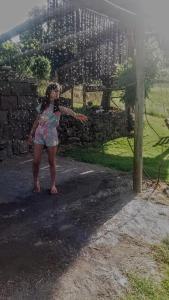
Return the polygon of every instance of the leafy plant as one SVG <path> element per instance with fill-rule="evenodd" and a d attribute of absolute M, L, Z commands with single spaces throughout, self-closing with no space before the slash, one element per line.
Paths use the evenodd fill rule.
<path fill-rule="evenodd" d="M 160 70 L 163 57 L 158 45 L 157 41 L 153 38 L 146 40 L 145 47 L 145 97 L 148 98 L 150 92 L 154 82 L 154 79 L 158 76 L 159 70 Z M 117 69 L 116 74 L 118 78 L 119 83 L 119 87 L 124 90 L 124 92 L 121 97 L 121 100 L 129 106 L 133 108 L 134 108 L 136 99 L 136 65 L 134 60 L 130 58 L 129 59 L 124 65 L 121 65 L 117 66 Z"/>
<path fill-rule="evenodd" d="M 50 78 L 51 69 L 51 65 L 49 59 L 43 56 L 36 56 L 38 57 L 33 57 L 31 61 L 31 65 L 30 68 L 34 77 L 40 80 L 46 80 Z"/>

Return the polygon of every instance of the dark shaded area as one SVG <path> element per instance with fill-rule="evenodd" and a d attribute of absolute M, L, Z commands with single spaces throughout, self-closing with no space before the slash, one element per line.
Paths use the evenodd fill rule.
<path fill-rule="evenodd" d="M 130 201 L 133 195 L 131 194 L 128 175 L 122 173 L 117 176 L 113 177 L 111 172 L 89 174 L 82 177 L 77 177 L 59 186 L 59 196 L 49 196 L 47 190 L 38 195 L 31 195 L 24 199 L 21 197 L 19 202 L 7 204 L 0 205 L 0 281 L 1 295 L 5 295 L 6 299 L 15 292 L 23 289 L 26 281 L 28 288 L 28 299 L 40 299 L 38 282 L 42 280 L 43 283 L 50 280 L 50 283 L 56 284 L 59 278 L 75 260 L 78 256 L 81 249 L 90 241 L 92 234 L 94 234 L 104 222 L 111 218 L 125 205 Z M 50 291 L 48 290 L 44 299 L 51 299 Z M 121 196 L 125 188 L 125 199 Z M 9 287 L 8 282 L 12 282 Z"/>
<path fill-rule="evenodd" d="M 165 137 L 161 137 L 159 140 L 154 146 L 155 147 L 159 145 L 162 146 L 168 144 L 169 144 L 169 136 Z"/>

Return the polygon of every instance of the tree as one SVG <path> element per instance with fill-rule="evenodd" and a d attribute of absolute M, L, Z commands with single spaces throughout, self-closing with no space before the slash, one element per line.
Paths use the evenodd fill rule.
<path fill-rule="evenodd" d="M 127 63 L 128 64 L 121 65 L 117 67 L 117 74 L 119 86 L 120 87 L 118 88 L 123 90 L 123 92 L 121 95 L 121 101 L 125 103 L 126 107 L 130 106 L 133 110 L 135 104 L 136 98 L 136 68 L 134 63 L 132 59 L 129 59 Z"/>
<path fill-rule="evenodd" d="M 20 43 L 15 43 L 11 41 L 8 41 L 0 45 L 0 64 L 2 65 L 6 64 L 7 61 L 9 65 L 10 63 L 11 68 L 20 74 L 24 76 L 30 77 L 31 75 L 30 65 L 27 59 L 23 59 L 21 55 L 22 53 L 21 47 Z M 17 58 L 13 58 L 16 57 L 17 55 Z"/>
<path fill-rule="evenodd" d="M 21 53 L 20 45 L 17 44 L 11 41 L 8 41 L 0 45 L 0 62 L 1 66 L 7 59 L 12 64 L 14 64 L 13 57 Z"/>
<path fill-rule="evenodd" d="M 104 89 L 102 97 L 101 106 L 102 106 L 104 110 L 108 110 L 110 109 L 110 105 L 111 99 L 113 88 L 112 89 L 113 83 L 113 77 L 109 76 L 102 76 L 102 83 L 105 88 L 105 91 Z"/>
<path fill-rule="evenodd" d="M 22 55 L 22 45 L 19 43 L 15 43 L 11 41 L 7 41 L 9 42 L 6 42 L 0 46 L 0 64 L 2 65 L 7 61 L 9 62 L 12 69 L 15 70 L 22 78 L 22 76 L 30 78 L 30 77 L 35 78 L 39 80 L 46 80 L 50 78 L 51 70 L 51 63 L 49 59 L 44 56 L 37 56 L 23 58 Z M 19 55 L 17 58 L 14 56 Z"/>
<path fill-rule="evenodd" d="M 51 64 L 48 58 L 47 58 L 43 56 L 36 56 L 38 57 L 33 57 L 31 63 L 30 69 L 31 69 L 33 76 L 39 80 L 48 80 L 50 78 L 51 70 Z"/>
<path fill-rule="evenodd" d="M 16 42 L 10 41 L 6 42 L 0 45 L 0 64 L 2 65 L 8 61 L 13 70 L 20 74 L 20 76 L 29 77 L 35 78 L 39 80 L 46 80 L 50 78 L 51 70 L 51 63 L 48 58 L 44 56 L 22 57 L 22 53 L 30 49 L 40 49 L 43 37 L 45 37 L 46 33 L 45 28 L 43 24 L 38 24 L 30 30 L 25 32 L 19 36 L 19 42 L 15 43 Z M 34 18 L 42 14 L 44 9 L 36 7 L 29 13 L 29 16 Z"/>
<path fill-rule="evenodd" d="M 157 40 L 155 38 L 151 38 L 146 41 L 145 46 L 145 97 L 148 98 L 151 89 L 153 85 L 154 81 L 158 75 L 159 71 L 161 67 L 163 56 L 158 44 Z M 121 100 L 126 104 L 127 108 L 128 106 L 134 109 L 136 98 L 136 68 L 135 61 L 131 59 L 129 59 L 126 64 L 118 66 L 117 68 L 116 75 L 118 78 L 119 83 L 119 87 L 125 91 L 122 93 Z"/>

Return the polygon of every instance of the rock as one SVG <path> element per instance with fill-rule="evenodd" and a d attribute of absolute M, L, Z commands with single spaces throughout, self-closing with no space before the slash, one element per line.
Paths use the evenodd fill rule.
<path fill-rule="evenodd" d="M 34 246 L 37 247 L 44 245 L 43 244 L 43 242 L 41 241 L 39 241 L 35 243 Z"/>
<path fill-rule="evenodd" d="M 7 157 L 12 158 L 13 154 L 12 149 L 12 142 L 10 141 L 8 141 L 7 148 L 6 152 L 7 150 Z"/>
<path fill-rule="evenodd" d="M 18 75 L 14 73 L 11 69 L 7 68 L 1 68 L 0 77 L 0 151 L 0 157 L 1 161 L 13 155 L 18 154 L 16 155 L 27 153 L 29 149 L 25 140 L 29 132 L 36 115 L 35 109 L 37 102 L 37 89 L 36 85 L 32 82 L 28 80 L 20 80 Z"/>
<path fill-rule="evenodd" d="M 15 96 L 9 95 L 11 96 L 1 96 L 1 101 L 0 110 L 6 110 L 10 111 L 12 108 L 12 110 L 17 109 L 17 97 Z"/>
<path fill-rule="evenodd" d="M 76 137 L 72 137 L 68 138 L 68 140 L 69 142 L 74 144 L 75 143 L 80 143 L 80 138 Z"/>
<path fill-rule="evenodd" d="M 6 111 L 0 111 L 0 124 L 2 124 L 7 123 L 8 119 L 7 118 L 8 112 Z"/>
<path fill-rule="evenodd" d="M 0 150 L 4 150 L 1 154 L 1 158 L 10 157 L 15 154 L 17 155 L 27 153 L 29 149 L 25 141 L 28 134 L 29 133 L 36 116 L 37 96 L 36 86 L 34 83 L 27 80 L 20 80 L 18 75 L 14 74 L 12 70 L 7 68 L 2 70 L 2 74 L 0 74 L 0 141 L 7 139 L 7 145 L 3 146 L 1 141 L 0 144 Z M 97 145 L 98 143 L 102 143 L 118 137 L 128 135 L 126 128 L 126 114 L 122 111 L 112 111 L 106 112 L 100 109 L 98 113 L 94 110 L 90 111 L 88 122 L 83 123 L 69 116 L 62 116 L 61 118 L 59 130 L 59 139 L 62 145 L 68 145 L 78 146 L 85 145 Z M 64 106 L 70 106 L 71 102 L 72 101 L 62 98 L 61 101 Z"/>
<path fill-rule="evenodd" d="M 12 144 L 13 154 L 15 155 L 19 155 L 20 154 L 19 145 L 19 141 L 18 140 L 14 140 Z"/>
<path fill-rule="evenodd" d="M 29 147 L 27 143 L 27 142 L 22 140 L 22 141 L 19 142 L 19 153 L 22 154 L 28 153 L 29 149 Z"/>
<path fill-rule="evenodd" d="M 5 149 L 7 145 L 7 141 L 5 140 L 0 140 L 0 150 L 1 150 Z"/>
<path fill-rule="evenodd" d="M 164 189 L 163 192 L 168 198 L 169 196 L 169 187 L 168 187 Z"/>
<path fill-rule="evenodd" d="M 0 150 L 0 161 L 2 161 L 6 159 L 7 158 L 7 154 L 6 150 Z"/>

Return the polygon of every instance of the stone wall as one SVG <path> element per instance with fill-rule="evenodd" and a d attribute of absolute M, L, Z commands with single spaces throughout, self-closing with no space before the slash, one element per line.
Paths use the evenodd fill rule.
<path fill-rule="evenodd" d="M 72 144 L 81 145 L 102 143 L 119 137 L 123 137 L 129 135 L 133 129 L 133 124 L 134 126 L 133 120 L 127 120 L 125 111 L 110 111 L 108 112 L 96 112 L 88 113 L 89 119 L 87 123 L 82 123 L 79 121 L 67 116 L 62 117 L 60 124 L 59 131 L 59 137 L 61 144 Z"/>
<path fill-rule="evenodd" d="M 24 80 L 9 78 L 3 78 L 0 77 L 0 162 L 15 155 L 27 153 L 30 149 L 27 144 L 26 140 L 36 116 L 36 112 L 35 108 L 38 104 L 37 89 L 36 85 L 32 82 Z M 133 128 L 133 122 L 129 123 L 126 119 L 126 114 L 122 111 L 111 111 L 107 112 L 89 109 L 86 113 L 89 119 L 87 123 L 81 123 L 80 121 L 76 120 L 69 116 L 62 116 L 59 129 L 59 138 L 62 145 L 81 145 L 102 143 L 106 141 L 114 139 L 118 137 L 127 136 Z M 62 99 L 62 104 L 68 106 L 69 101 L 63 98 Z"/>
<path fill-rule="evenodd" d="M 35 117 L 35 107 L 37 104 L 37 89 L 36 85 L 28 81 L 14 80 L 7 78 L 3 80 L 0 78 L 0 159 L 1 161 L 5 159 L 14 155 L 22 154 L 30 151 L 26 142 L 26 137 L 29 131 L 33 121 Z"/>

